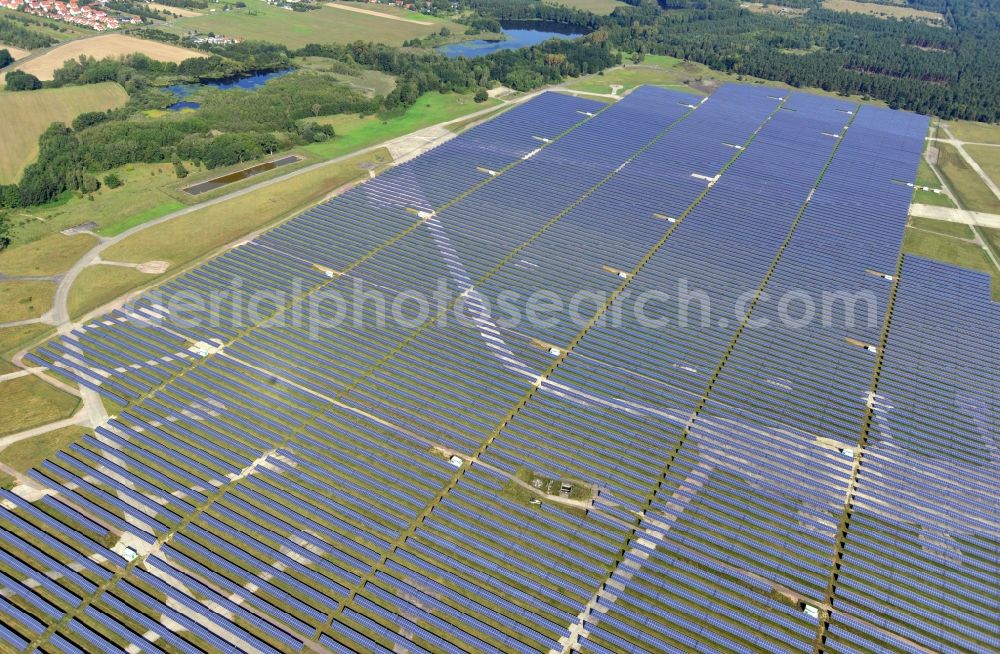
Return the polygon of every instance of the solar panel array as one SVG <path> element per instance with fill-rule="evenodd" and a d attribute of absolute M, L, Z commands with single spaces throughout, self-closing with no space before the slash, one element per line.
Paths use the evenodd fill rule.
<path fill-rule="evenodd" d="M 507 651 L 888 651 L 997 649 L 997 521 L 997 452 L 996 311 L 980 278 L 915 259 L 896 260 L 927 119 L 841 100 L 731 84 L 706 99 L 644 86 L 611 106 L 548 92 L 240 246 L 125 306 L 39 348 L 29 359 L 98 392 L 120 409 L 110 420 L 30 473 L 38 498 L 0 490 L 0 647 L 21 651 Z M 790 325 L 772 299 L 795 290 L 869 292 L 876 308 L 869 322 Z M 564 298 L 588 291 L 582 326 L 565 305 L 546 323 L 505 323 L 490 302 L 504 292 L 542 289 Z M 365 293 L 371 306 L 404 291 L 434 292 L 443 283 L 443 304 L 423 312 L 409 302 L 395 321 L 337 321 L 333 293 Z M 183 293 L 220 296 L 217 322 L 186 323 L 163 299 Z M 632 297 L 656 295 L 648 321 L 617 309 Z M 681 284 L 704 291 L 714 307 L 705 320 Z M 252 310 L 234 311 L 252 293 L 269 295 Z M 139 555 L 129 563 L 119 555 L 126 545 Z M 944 314 L 966 321 L 957 334 Z"/>
<path fill-rule="evenodd" d="M 990 277 L 912 256 L 904 257 L 872 413 L 837 578 L 836 607 L 828 641 L 830 652 L 874 651 L 899 649 L 949 652 L 1000 651 L 1000 531 L 998 525 L 1000 462 L 1000 393 L 997 371 L 1000 304 L 990 301 Z"/>

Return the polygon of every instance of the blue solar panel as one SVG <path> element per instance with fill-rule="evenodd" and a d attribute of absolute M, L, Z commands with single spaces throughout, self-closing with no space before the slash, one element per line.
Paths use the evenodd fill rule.
<path fill-rule="evenodd" d="M 28 475 L 58 493 L 31 505 L 13 495 L 0 523 L 17 534 L 0 537 L 0 579 L 12 586 L 41 569 L 59 570 L 24 597 L 50 618 L 122 569 L 121 557 L 106 548 L 126 533 L 160 547 L 48 641 L 48 649 L 144 647 L 184 650 L 196 639 L 225 648 L 209 621 L 262 651 L 298 650 L 311 639 L 335 651 L 549 651 L 574 641 L 581 651 L 804 651 L 825 628 L 782 593 L 817 606 L 826 602 L 834 554 L 844 548 L 828 639 L 842 650 L 892 648 L 905 638 L 931 649 L 989 649 L 997 576 L 988 459 L 996 420 L 995 310 L 982 308 L 986 282 L 907 258 L 896 287 L 897 255 L 928 120 L 920 116 L 756 85 L 725 85 L 708 98 L 643 86 L 610 105 L 552 93 L 541 95 L 169 281 L 162 290 L 213 293 L 240 284 L 244 293 L 296 292 L 296 301 L 268 300 L 262 315 L 224 313 L 216 324 L 157 325 L 170 311 L 152 292 L 37 349 L 28 360 L 126 405 L 117 416 Z M 285 315 L 324 291 L 434 292 L 441 280 L 466 321 L 451 320 L 450 308 L 426 315 L 406 306 L 411 324 L 327 324 L 316 333 Z M 789 326 L 763 294 L 778 296 L 800 288 L 871 293 L 876 303 L 872 324 Z M 581 322 L 565 305 L 549 324 L 504 322 L 493 300 L 507 290 L 527 295 L 541 288 L 565 297 L 592 292 Z M 649 310 L 677 320 L 686 308 L 681 286 L 707 292 L 715 308 L 709 321 L 655 325 L 619 310 L 635 296 L 660 294 Z M 914 598 L 912 571 L 932 567 L 960 589 L 948 594 L 928 581 Z M 0 640 L 16 644 L 35 636 L 36 625 L 0 619 Z M 957 341 L 939 317 L 947 303 L 969 326 Z M 894 300 L 886 355 L 849 345 L 847 339 L 879 345 Z M 756 330 L 731 308 L 743 300 L 771 329 Z M 875 370 L 879 371 L 874 417 L 862 439 Z M 226 347 L 205 357 L 188 350 L 194 340 Z M 902 451 L 932 462 L 935 476 L 914 468 Z M 568 503 L 552 490 L 565 482 L 583 493 Z M 932 495 L 954 509 L 944 518 L 926 508 Z M 175 633 L 151 617 L 160 612 L 186 628 Z M 849 524 L 840 524 L 846 493 L 854 492 Z"/>

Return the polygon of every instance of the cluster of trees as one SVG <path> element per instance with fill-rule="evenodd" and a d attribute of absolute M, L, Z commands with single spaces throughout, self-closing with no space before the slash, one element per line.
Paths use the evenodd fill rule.
<path fill-rule="evenodd" d="M 52 37 L 33 31 L 19 24 L 13 19 L 6 16 L 0 16 L 0 42 L 8 45 L 30 50 L 49 46 L 57 42 Z"/>
<path fill-rule="evenodd" d="M 485 16 L 475 15 L 468 18 L 460 19 L 459 22 L 463 22 L 468 25 L 468 29 L 466 30 L 466 34 L 478 34 L 483 32 L 492 33 L 497 33 L 501 31 L 502 27 L 498 19 L 493 16 Z"/>
<path fill-rule="evenodd" d="M 299 120 L 313 116 L 346 113 L 375 113 L 382 108 L 382 99 L 369 97 L 348 87 L 331 82 L 331 78 L 321 73 L 302 70 L 280 77 L 253 91 L 209 91 L 203 96 L 199 116 L 214 128 L 225 132 L 251 130 L 269 132 L 288 131 L 294 129 Z"/>
<path fill-rule="evenodd" d="M 0 49 L 0 69 L 7 66 L 14 62 L 14 58 L 11 54 L 8 49 L 4 48 L 5 49 Z"/>
<path fill-rule="evenodd" d="M 346 45 L 326 44 L 311 44 L 291 53 L 296 56 L 317 56 L 397 75 L 397 86 L 384 100 L 386 108 L 412 105 L 422 93 L 432 90 L 467 92 L 498 82 L 518 90 L 529 90 L 545 84 L 559 82 L 566 77 L 598 72 L 621 62 L 620 55 L 613 53 L 602 34 L 593 34 L 585 38 L 570 40 L 551 40 L 530 48 L 502 51 L 474 59 L 448 58 L 438 52 L 415 52 L 402 50 L 381 44 L 358 42 Z"/>
<path fill-rule="evenodd" d="M 28 91 L 42 88 L 42 82 L 35 76 L 20 70 L 15 70 L 7 73 L 5 77 L 7 91 Z"/>

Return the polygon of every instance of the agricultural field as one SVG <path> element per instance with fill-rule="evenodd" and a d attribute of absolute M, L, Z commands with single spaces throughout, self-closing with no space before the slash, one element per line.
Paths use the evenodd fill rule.
<path fill-rule="evenodd" d="M 42 80 L 51 80 L 55 70 L 59 69 L 65 61 L 77 58 L 82 55 L 94 57 L 98 59 L 136 53 L 142 53 L 158 61 L 178 62 L 194 57 L 203 57 L 208 55 L 196 50 L 120 34 L 110 33 L 78 40 L 55 47 L 40 56 L 23 63 L 15 64 L 14 68 L 30 73 Z"/>
<path fill-rule="evenodd" d="M 616 8 L 629 6 L 617 0 L 546 0 L 546 4 L 559 5 L 566 6 L 600 15 L 604 15 L 612 13 Z"/>
<path fill-rule="evenodd" d="M 149 8 L 158 12 L 182 18 L 200 16 L 202 12 L 184 8 L 151 2 L 147 4 Z"/>
<path fill-rule="evenodd" d="M 25 167 L 35 160 L 38 152 L 38 138 L 54 121 L 69 122 L 82 112 L 105 110 L 123 105 L 129 99 L 124 89 L 116 83 L 110 82 L 90 85 L 17 92 L 0 92 L 0 141 L 3 145 L 0 155 L 0 183 L 16 183 Z"/>
<path fill-rule="evenodd" d="M 0 436 L 35 427 L 70 417 L 76 410 L 79 405 L 79 399 L 50 385 L 31 374 L 11 379 L 0 381 Z"/>
<path fill-rule="evenodd" d="M 1000 201 L 985 184 L 975 170 L 973 170 L 954 147 L 947 143 L 937 143 L 938 153 L 937 167 L 947 183 L 959 201 L 966 209 L 988 213 L 1000 214 Z M 989 159 L 990 166 L 995 165 L 995 160 Z"/>
<path fill-rule="evenodd" d="M 356 2 L 339 2 L 335 1 L 326 3 L 327 7 L 360 14 L 417 25 L 429 26 L 434 24 L 433 17 L 425 15 L 412 11 L 399 9 L 394 6 L 374 5 L 370 7 L 366 7 Z"/>
<path fill-rule="evenodd" d="M 167 29 L 179 34 L 195 31 L 203 33 L 211 32 L 250 39 L 278 42 L 292 48 L 298 48 L 310 43 L 348 43 L 356 40 L 375 41 L 397 46 L 410 39 L 425 37 L 446 27 L 454 34 L 463 34 L 465 27 L 450 21 L 387 7 L 378 7 L 377 12 L 384 15 L 375 15 L 326 6 L 319 9 L 305 12 L 296 12 L 269 5 L 261 0 L 246 0 L 247 7 L 211 13 L 172 22 Z"/>
<path fill-rule="evenodd" d="M 924 21 L 931 24 L 944 24 L 944 18 L 940 13 L 917 9 L 906 6 L 860 2 L 853 0 L 823 0 L 822 5 L 827 10 L 854 13 L 861 13 L 886 18 L 896 18 L 900 19 L 911 18 Z"/>
<path fill-rule="evenodd" d="M 329 141 L 307 145 L 304 149 L 323 158 L 332 158 L 404 135 L 419 129 L 442 122 L 459 118 L 471 113 L 502 104 L 501 100 L 491 99 L 483 103 L 475 103 L 471 94 L 443 94 L 436 92 L 428 92 L 421 96 L 413 106 L 398 114 L 359 116 L 355 114 L 341 114 L 309 120 L 334 126 L 336 136 Z"/>

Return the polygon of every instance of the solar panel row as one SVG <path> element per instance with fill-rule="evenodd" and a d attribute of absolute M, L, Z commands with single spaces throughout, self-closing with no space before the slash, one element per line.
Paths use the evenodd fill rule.
<path fill-rule="evenodd" d="M 836 601 L 826 649 L 842 653 L 852 648 L 984 652 L 1000 649 L 1000 626 L 995 618 L 1000 612 L 1000 538 L 997 436 L 1000 431 L 997 331 L 1000 326 L 1000 305 L 990 301 L 989 277 L 908 255 L 903 261 L 871 419 L 836 582 Z"/>
<path fill-rule="evenodd" d="M 150 541 L 180 526 L 181 517 L 191 517 L 191 504 L 202 505 L 218 489 L 275 445 L 279 435 L 298 428 L 325 403 L 230 359 L 191 370 L 187 342 L 172 332 L 137 322 L 138 310 L 152 316 L 163 310 L 151 302 L 139 303 L 136 312 L 119 312 L 42 351 L 41 356 L 57 360 L 82 381 L 129 398 L 170 380 L 173 384 L 112 422 L 34 475 L 45 486 L 69 485 L 47 509 L 64 520 L 82 513 L 97 519 L 77 524 L 83 533 L 68 534 L 56 519 L 42 533 L 65 554 L 60 565 L 76 565 L 101 551 L 99 570 L 107 576 L 120 568 L 105 548 L 114 532 L 133 532 L 136 539 Z M 257 500 L 274 497 L 271 514 L 240 507 L 243 513 L 226 513 L 224 504 L 200 518 L 190 537 L 177 537 L 163 550 L 170 564 L 183 560 L 183 572 L 171 567 L 171 579 L 193 574 L 210 583 L 196 601 L 214 606 L 234 606 L 219 613 L 248 626 L 234 631 L 246 642 L 296 642 L 286 632 L 302 629 L 299 639 L 313 635 L 305 620 L 317 618 L 314 608 L 297 597 L 322 605 L 313 591 L 333 594 L 340 564 L 347 556 L 359 570 L 371 564 L 356 557 L 373 556 L 365 545 L 380 548 L 386 543 L 367 534 L 373 524 L 392 529 L 383 518 L 370 519 L 391 496 L 411 488 L 409 479 L 387 487 L 381 477 L 336 492 L 336 500 L 319 498 L 314 486 L 322 486 L 331 497 L 329 472 L 336 466 L 327 459 L 297 482 L 288 475 L 261 474 L 279 488 L 257 479 L 240 492 Z M 456 154 L 464 152 L 470 185 L 483 177 L 472 164 L 483 162 L 498 168 L 540 145 L 531 133 L 554 137 L 584 118 L 577 112 L 597 108 L 595 103 L 548 94 L 527 107 L 513 111 L 462 138 L 461 147 L 443 147 L 397 170 L 414 169 L 423 177 L 437 175 L 454 180 L 454 174 L 440 169 L 453 167 Z M 65 635 L 90 649 L 122 649 L 147 631 L 142 625 L 117 615 L 131 629 L 130 635 L 108 629 L 100 615 L 80 614 Z M 350 430 L 350 416 L 338 422 L 351 449 L 364 449 L 367 457 L 381 448 L 382 461 L 397 460 L 413 474 L 414 456 L 386 442 L 385 435 L 364 424 L 370 443 Z M 319 538 L 314 532 L 336 543 L 323 551 L 330 561 L 321 580 L 290 563 L 284 549 L 303 557 L 293 541 Z M 282 518 L 280 536 L 273 536 L 273 545 L 241 552 L 247 545 L 235 526 L 271 536 L 277 515 Z M 247 278 L 279 285 L 301 272 L 286 266 Z M 357 482 L 359 459 L 350 457 L 342 475 Z M 37 624 L 16 626 L 26 638 L 38 636 Z M 191 276 L 224 283 L 203 266 Z M 200 634 L 185 632 L 191 647 L 206 645 Z M 278 616 L 280 629 L 260 620 L 259 614 Z M 444 461 L 429 457 L 426 466 L 442 469 Z M 186 592 L 183 585 L 173 591 L 181 602 Z M 253 518 L 259 526 L 239 521 L 238 516 Z M 389 496 L 373 495 L 371 488 L 382 488 Z M 24 551 L 15 539 L 9 552 Z M 346 573 L 341 579 L 350 584 L 357 578 Z M 214 546 L 216 553 L 208 554 L 204 542 Z M 290 571 L 266 572 L 278 565 Z M 497 149 L 497 141 L 511 144 Z M 324 434 L 326 447 L 334 445 Z M 202 522 L 219 533 L 203 529 Z"/>
<path fill-rule="evenodd" d="M 753 308 L 750 325 L 740 333 L 712 381 L 708 395 L 670 467 L 662 492 L 672 495 L 655 503 L 657 521 L 646 529 L 668 529 L 666 548 L 678 544 L 716 560 L 709 576 L 729 577 L 744 569 L 763 576 L 771 584 L 756 592 L 771 596 L 770 614 L 792 613 L 797 619 L 782 626 L 785 638 L 799 638 L 797 649 L 807 649 L 817 626 L 797 609 L 800 602 L 819 606 L 823 600 L 840 510 L 846 493 L 852 453 L 863 410 L 872 361 L 870 352 L 846 345 L 845 336 L 864 337 L 877 344 L 889 284 L 880 277 L 866 273 L 866 269 L 892 273 L 910 198 L 893 184 L 913 179 L 927 120 L 873 109 L 809 98 L 807 102 L 818 112 L 824 104 L 831 122 L 820 132 L 824 136 L 842 133 L 840 145 L 792 231 Z M 867 291 L 881 299 L 869 332 L 851 333 L 848 323 L 816 320 L 790 325 L 774 300 L 805 289 L 811 293 Z M 850 128 L 840 133 L 835 112 L 851 116 Z M 611 628 L 601 621 L 601 634 Z M 726 649 L 746 647 L 746 641 Z"/>
<path fill-rule="evenodd" d="M 855 443 L 875 356 L 844 344 L 845 336 L 876 343 L 891 285 L 873 272 L 892 273 L 925 119 L 837 100 L 729 85 L 699 105 L 682 94 L 643 87 L 611 107 L 548 93 L 284 224 L 170 283 L 167 292 L 272 292 L 256 315 L 224 313 L 216 324 L 155 324 L 168 310 L 154 293 L 38 350 L 34 360 L 128 405 L 104 426 L 31 473 L 38 486 L 58 491 L 32 503 L 3 491 L 0 524 L 1 643 L 20 648 L 37 639 L 43 651 L 227 651 L 297 651 L 307 639 L 333 651 L 634 651 L 805 650 L 818 631 L 799 603 L 823 598 L 851 461 L 830 444 Z M 879 602 L 915 585 L 902 564 L 887 574 L 851 550 L 911 534 L 913 516 L 885 498 L 914 495 L 909 478 L 891 466 L 868 478 L 875 449 L 865 450 L 844 561 L 852 565 L 839 584 L 826 647 L 832 651 L 903 649 L 911 641 L 961 649 L 993 645 L 987 611 L 995 607 L 996 545 L 970 498 L 995 502 L 995 495 L 957 480 L 940 491 L 963 507 L 946 518 L 923 507 L 916 518 L 936 526 L 916 533 L 899 562 L 963 556 L 947 573 L 968 591 L 903 600 L 874 618 Z M 781 292 L 797 287 L 872 290 L 879 301 L 876 327 L 746 330 L 730 307 L 762 290 Z M 459 304 L 464 322 L 445 311 L 400 310 L 410 322 L 326 324 L 318 333 L 284 318 L 328 291 L 431 292 L 444 281 L 446 305 Z M 667 293 L 646 306 L 653 316 L 674 319 L 666 328 L 628 312 L 584 328 L 565 305 L 549 323 L 504 321 L 492 300 L 507 290 L 527 294 L 542 288 L 560 297 L 592 291 L 584 316 L 611 318 L 629 294 Z M 996 382 L 985 363 L 955 410 L 940 414 L 957 431 L 995 428 Z M 970 462 L 981 460 L 986 437 L 961 441 L 949 479 L 989 479 Z M 677 323 L 687 308 L 679 281 L 708 294 L 715 306 L 708 322 Z M 918 415 L 899 415 L 907 445 L 931 442 Z M 908 616 L 911 609 L 945 612 L 947 621 L 931 629 Z M 137 548 L 143 563 L 126 567 L 109 546 Z M 775 317 L 775 307 L 758 301 L 753 317 Z M 930 385 L 946 389 L 954 382 L 944 374 Z M 979 311 L 970 291 L 963 311 Z"/>

